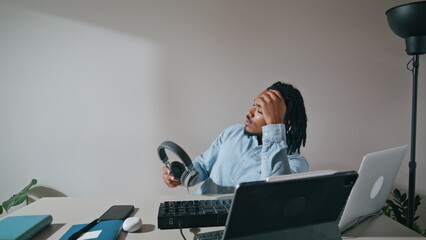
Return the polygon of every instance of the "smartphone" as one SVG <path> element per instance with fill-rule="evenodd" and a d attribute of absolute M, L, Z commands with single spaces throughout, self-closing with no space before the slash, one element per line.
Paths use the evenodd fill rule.
<path fill-rule="evenodd" d="M 99 221 L 108 220 L 124 220 L 133 212 L 134 208 L 134 206 L 132 205 L 115 205 L 111 207 L 99 218 L 101 220 Z"/>

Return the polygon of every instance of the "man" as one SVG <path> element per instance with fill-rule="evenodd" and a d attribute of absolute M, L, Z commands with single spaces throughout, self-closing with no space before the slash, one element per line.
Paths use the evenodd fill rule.
<path fill-rule="evenodd" d="M 307 120 L 303 99 L 299 91 L 290 84 L 277 82 L 258 95 L 254 101 L 253 107 L 249 109 L 246 118 L 245 125 L 233 125 L 224 130 L 212 144 L 209 149 L 195 159 L 193 163 L 195 169 L 199 175 L 198 182 L 204 182 L 197 193 L 204 194 L 216 194 L 233 193 L 235 186 L 242 182 L 265 180 L 269 176 L 304 172 L 308 171 L 309 164 L 304 157 L 300 155 L 300 147 L 305 145 Z M 170 170 L 163 166 L 163 181 L 170 187 L 180 186 L 181 182 L 175 180 L 170 174 Z"/>

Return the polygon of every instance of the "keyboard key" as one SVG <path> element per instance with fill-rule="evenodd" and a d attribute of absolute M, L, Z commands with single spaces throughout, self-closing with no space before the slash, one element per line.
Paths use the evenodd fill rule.
<path fill-rule="evenodd" d="M 206 200 L 172 201 L 166 201 L 160 204 L 158 215 L 158 228 L 163 229 L 176 229 L 180 227 L 185 228 L 198 227 L 221 226 L 225 225 L 227 216 L 230 208 L 231 198 L 226 200 Z"/>
<path fill-rule="evenodd" d="M 214 231 L 203 233 L 196 234 L 198 240 L 221 240 L 223 236 L 224 230 L 217 230 L 219 231 Z"/>

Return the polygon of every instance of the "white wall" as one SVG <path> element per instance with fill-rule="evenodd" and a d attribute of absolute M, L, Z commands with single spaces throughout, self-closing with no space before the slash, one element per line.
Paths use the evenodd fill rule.
<path fill-rule="evenodd" d="M 408 1 L 402 0 L 353 1 L 331 0 L 323 1 L 223 0 L 209 1 L 205 0 L 87 1 L 39 1 L 0 1 L 0 199 L 5 199 L 27 184 L 32 177 L 38 179 L 40 184 L 55 188 L 71 196 L 106 195 L 135 195 L 167 193 L 186 193 L 186 189 L 169 189 L 162 183 L 160 162 L 156 153 L 157 146 L 164 140 L 175 140 L 193 157 L 206 149 L 217 135 L 228 125 L 243 122 L 246 111 L 258 93 L 277 80 L 292 83 L 300 89 L 305 98 L 309 121 L 307 146 L 301 150 L 311 163 L 311 169 L 357 170 L 363 155 L 369 152 L 410 143 L 411 76 L 405 67 L 410 58 L 404 51 L 404 41 L 392 33 L 387 24 L 385 10 Z M 426 60 L 423 55 L 420 64 L 417 169 L 417 191 L 426 194 L 425 179 L 426 162 L 425 97 Z M 397 184 L 406 188 L 408 180 L 408 153 L 397 179 Z"/>

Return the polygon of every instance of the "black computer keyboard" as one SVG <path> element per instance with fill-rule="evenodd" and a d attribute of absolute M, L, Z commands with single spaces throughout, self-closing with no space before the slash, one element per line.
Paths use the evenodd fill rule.
<path fill-rule="evenodd" d="M 224 230 L 216 230 L 218 231 L 213 231 L 209 232 L 201 233 L 196 234 L 198 240 L 221 240 L 223 238 Z"/>
<path fill-rule="evenodd" d="M 200 200 L 178 201 L 166 201 L 160 204 L 158 215 L 158 229 L 168 229 L 187 228 L 198 227 L 221 226 L 225 225 L 232 199 L 221 199 L 219 200 Z"/>

